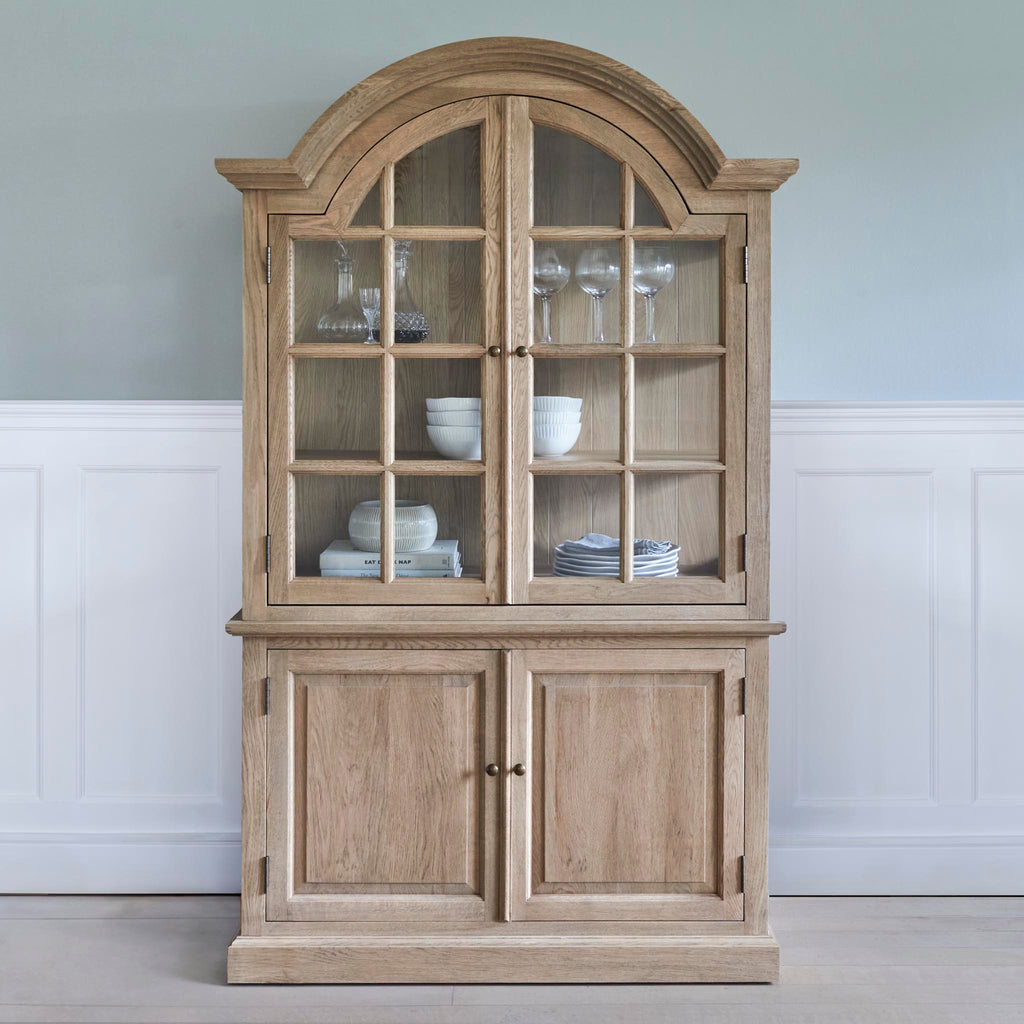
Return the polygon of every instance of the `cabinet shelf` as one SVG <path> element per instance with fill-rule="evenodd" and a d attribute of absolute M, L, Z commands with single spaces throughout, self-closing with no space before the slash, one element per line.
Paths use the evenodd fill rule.
<path fill-rule="evenodd" d="M 482 475 L 486 469 L 485 463 L 479 460 L 453 460 L 445 459 L 432 452 L 397 452 L 394 461 L 386 466 L 381 460 L 378 451 L 348 451 L 304 449 L 296 451 L 296 460 L 288 465 L 289 473 L 322 474 L 380 474 L 386 469 L 400 475 Z"/>
<path fill-rule="evenodd" d="M 535 474 L 590 473 L 610 473 L 621 472 L 627 468 L 634 472 L 721 473 L 725 471 L 725 465 L 716 459 L 699 454 L 690 456 L 672 452 L 644 452 L 641 458 L 636 458 L 627 465 L 621 461 L 617 452 L 588 452 L 554 457 L 535 458 L 530 464 L 530 472 Z"/>

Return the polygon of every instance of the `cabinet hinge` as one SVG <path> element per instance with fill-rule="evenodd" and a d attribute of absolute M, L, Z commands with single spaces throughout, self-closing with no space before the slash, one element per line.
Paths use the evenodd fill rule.
<path fill-rule="evenodd" d="M 745 284 L 748 283 L 749 275 L 749 250 L 748 246 L 744 246 L 743 269 L 743 280 Z M 269 280 L 269 247 L 268 249 L 268 282 Z"/>
<path fill-rule="evenodd" d="M 265 572 L 269 575 L 271 567 L 271 536 L 268 534 L 265 539 Z"/>
<path fill-rule="evenodd" d="M 262 883 L 263 881 L 262 889 L 264 894 L 269 893 L 269 856 L 265 856 L 263 859 L 263 876 Z"/>
<path fill-rule="evenodd" d="M 741 716 L 746 714 L 746 677 L 741 677 L 739 681 L 740 712 Z M 269 695 L 269 688 L 268 690 L 268 697 Z"/>
<path fill-rule="evenodd" d="M 747 534 L 745 533 L 740 536 L 740 561 L 741 571 L 745 572 L 747 569 Z M 268 547 L 268 572 L 269 570 L 269 545 Z M 268 546 L 269 544 L 269 537 L 268 539 Z"/>
<path fill-rule="evenodd" d="M 269 715 L 271 688 L 271 681 L 268 675 L 265 679 L 264 704 L 264 715 Z"/>
<path fill-rule="evenodd" d="M 271 246 L 266 246 L 266 281 L 268 285 L 271 283 Z"/>
<path fill-rule="evenodd" d="M 745 859 L 742 854 L 739 858 L 739 892 L 745 892 Z"/>

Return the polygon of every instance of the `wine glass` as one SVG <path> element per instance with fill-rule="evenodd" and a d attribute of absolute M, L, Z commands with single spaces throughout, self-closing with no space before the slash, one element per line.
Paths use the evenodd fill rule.
<path fill-rule="evenodd" d="M 655 343 L 654 306 L 654 298 L 657 293 L 671 282 L 674 276 L 675 266 L 668 249 L 663 246 L 636 247 L 634 260 L 633 289 L 645 299 L 645 337 L 641 340 L 646 343 Z"/>
<path fill-rule="evenodd" d="M 360 303 L 367 322 L 367 335 L 364 340 L 364 344 L 376 344 L 379 338 L 380 288 L 359 288 Z M 374 334 L 375 324 L 377 329 L 376 338 Z"/>
<path fill-rule="evenodd" d="M 577 282 L 584 291 L 591 295 L 594 300 L 594 344 L 604 344 L 602 313 L 602 303 L 605 296 L 618 285 L 620 273 L 618 254 L 615 249 L 603 247 L 584 250 L 578 259 L 575 270 Z"/>
<path fill-rule="evenodd" d="M 550 300 L 567 285 L 570 275 L 569 269 L 554 249 L 546 248 L 536 253 L 534 264 L 533 289 L 535 295 L 540 296 L 542 307 L 542 335 L 539 342 L 547 344 L 553 343 L 550 326 Z"/>

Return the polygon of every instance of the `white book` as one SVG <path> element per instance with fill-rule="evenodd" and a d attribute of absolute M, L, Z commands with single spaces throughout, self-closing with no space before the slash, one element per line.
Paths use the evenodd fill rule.
<path fill-rule="evenodd" d="M 452 569 L 459 563 L 458 539 L 437 539 L 431 547 L 420 551 L 396 553 L 394 565 L 396 573 L 401 570 Z M 332 569 L 348 569 L 379 570 L 381 563 L 380 553 L 358 550 L 349 539 L 335 540 L 321 553 L 319 562 L 321 570 Z"/>
<path fill-rule="evenodd" d="M 460 564 L 451 569 L 430 569 L 426 570 L 408 569 L 396 570 L 396 578 L 457 578 L 462 576 L 462 568 Z M 321 569 L 321 577 L 344 578 L 379 578 L 379 571 L 368 569 Z"/>

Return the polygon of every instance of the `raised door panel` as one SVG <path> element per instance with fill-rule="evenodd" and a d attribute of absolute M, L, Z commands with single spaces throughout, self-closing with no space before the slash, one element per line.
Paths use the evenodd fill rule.
<path fill-rule="evenodd" d="M 743 651 L 529 652 L 513 654 L 514 720 L 519 728 L 510 756 L 527 767 L 524 775 L 512 779 L 513 891 L 513 918 L 530 920 L 633 920 L 740 919 L 744 910 L 737 880 L 742 843 L 742 722 L 739 687 L 743 671 Z"/>
<path fill-rule="evenodd" d="M 481 920 L 493 916 L 494 880 L 489 852 L 494 849 L 498 784 L 484 772 L 489 761 L 498 761 L 497 656 L 491 652 L 338 652 L 324 653 L 271 651 L 270 782 L 268 918 L 272 920 Z"/>

